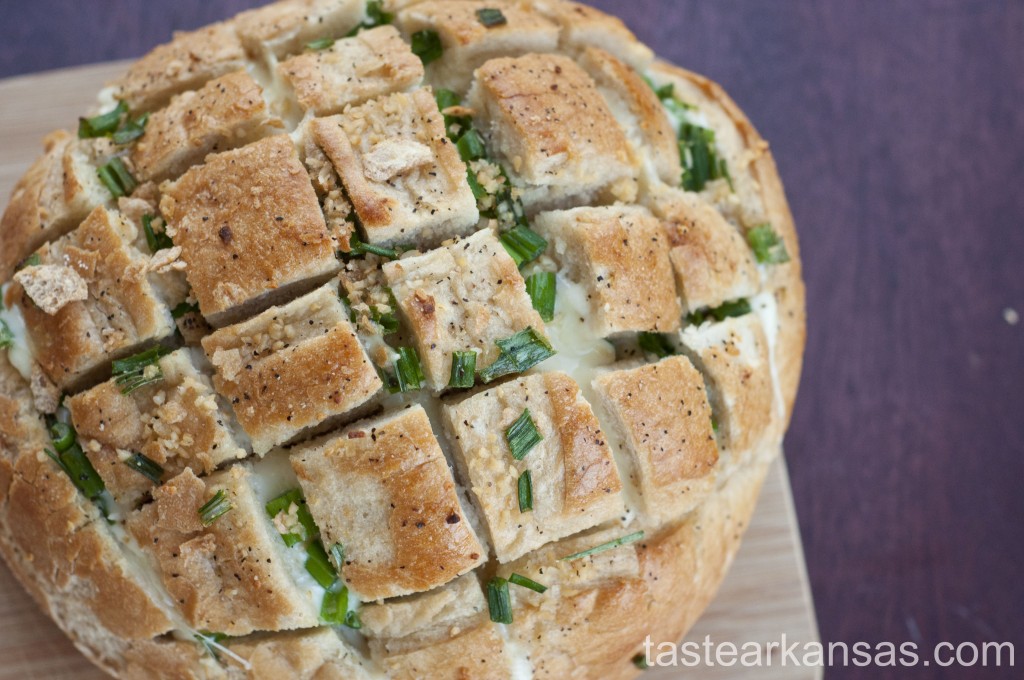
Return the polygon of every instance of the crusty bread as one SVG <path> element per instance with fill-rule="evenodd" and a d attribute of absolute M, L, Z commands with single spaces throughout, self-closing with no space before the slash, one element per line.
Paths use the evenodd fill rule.
<path fill-rule="evenodd" d="M 13 193 L 0 223 L 0 277 L 4 283 L 0 359 L 0 550 L 17 578 L 90 660 L 118 678 L 356 678 L 630 678 L 646 634 L 662 642 L 681 638 L 712 599 L 734 555 L 792 412 L 804 349 L 804 293 L 796 232 L 768 146 L 715 83 L 657 60 L 617 19 L 568 0 L 284 0 L 182 35 L 141 59 L 99 96 L 98 115 L 125 101 L 120 126 L 146 125 L 132 140 L 54 132 Z M 120 161 L 135 180 L 118 201 L 99 169 Z M 552 309 L 539 292 L 552 274 L 557 285 Z M 516 574 L 547 587 L 537 592 L 506 580 Z"/>

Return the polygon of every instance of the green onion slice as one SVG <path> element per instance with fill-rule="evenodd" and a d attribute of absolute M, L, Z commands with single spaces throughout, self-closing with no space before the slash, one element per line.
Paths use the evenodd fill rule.
<path fill-rule="evenodd" d="M 171 312 L 172 318 L 177 319 L 191 313 L 199 313 L 199 307 L 197 303 L 181 302 L 173 308 Z"/>
<path fill-rule="evenodd" d="M 556 275 L 551 272 L 538 272 L 528 276 L 525 282 L 527 291 L 531 299 L 534 308 L 545 322 L 552 322 L 554 315 L 556 292 Z"/>
<path fill-rule="evenodd" d="M 346 37 L 352 37 L 362 30 L 392 23 L 394 18 L 392 14 L 383 11 L 381 0 L 371 0 L 367 2 L 366 13 L 366 19 L 350 31 Z"/>
<path fill-rule="evenodd" d="M 543 440 L 543 436 L 538 431 L 528 408 L 506 429 L 506 437 L 512 456 L 515 460 L 521 460 L 538 444 Z M 522 505 L 522 478 L 520 478 L 520 505 Z M 530 504 L 532 508 L 532 497 Z"/>
<path fill-rule="evenodd" d="M 112 368 L 112 373 L 123 394 L 129 394 L 144 386 L 158 382 L 164 378 L 158 362 L 160 358 L 168 354 L 169 350 L 161 346 L 156 346 L 128 358 L 113 361 Z"/>
<path fill-rule="evenodd" d="M 103 481 L 79 445 L 75 443 L 63 452 L 57 453 L 47 450 L 47 455 L 66 473 L 73 483 L 86 497 L 95 502 L 99 502 L 106 489 Z"/>
<path fill-rule="evenodd" d="M 494 577 L 488 582 L 487 589 L 487 594 L 490 617 L 491 621 L 498 623 L 511 624 L 513 620 L 511 602 L 507 580 L 501 577 Z"/>
<path fill-rule="evenodd" d="M 432 30 L 421 30 L 412 34 L 412 43 L 411 48 L 413 53 L 419 56 L 425 66 L 442 57 L 443 53 L 443 47 L 439 36 L 437 32 Z"/>
<path fill-rule="evenodd" d="M 783 241 L 779 235 L 774 231 L 769 223 L 765 223 L 752 228 L 747 234 L 747 241 L 754 253 L 757 261 L 762 264 L 780 264 L 789 262 L 790 258 Z"/>
<path fill-rule="evenodd" d="M 142 218 L 142 225 L 148 247 L 153 254 L 159 251 L 173 247 L 173 242 L 164 230 L 158 233 L 153 230 L 152 223 L 155 218 L 152 214 L 145 214 Z"/>
<path fill-rule="evenodd" d="M 216 520 L 234 508 L 225 489 L 221 489 L 216 492 L 198 511 L 201 523 L 207 527 L 211 526 Z"/>
<path fill-rule="evenodd" d="M 676 354 L 676 350 L 666 336 L 658 333 L 643 332 L 638 335 L 638 343 L 640 348 L 644 351 L 662 358 Z"/>
<path fill-rule="evenodd" d="M 331 548 L 330 554 L 336 568 L 340 571 L 344 562 L 344 547 L 342 543 L 335 543 Z"/>
<path fill-rule="evenodd" d="M 473 387 L 475 380 L 475 370 L 477 358 L 476 352 L 472 351 L 454 351 L 453 354 L 449 387 L 458 388 L 469 388 Z"/>
<path fill-rule="evenodd" d="M 461 157 L 464 162 L 468 162 L 486 157 L 487 153 L 483 140 L 479 133 L 473 129 L 469 129 L 461 136 L 456 145 Z"/>
<path fill-rule="evenodd" d="M 686 316 L 686 321 L 688 325 L 699 325 L 710 319 L 721 322 L 727 318 L 743 316 L 750 313 L 752 310 L 749 301 L 745 299 L 741 299 L 733 301 L 729 301 L 715 308 L 706 308 L 698 310 Z"/>
<path fill-rule="evenodd" d="M 587 557 L 631 543 L 635 542 L 642 539 L 644 535 L 644 531 L 638 531 L 602 544 L 586 550 L 561 558 L 562 561 L 571 561 Z"/>
<path fill-rule="evenodd" d="M 98 168 L 97 172 L 100 179 L 114 198 L 117 198 L 131 194 L 137 188 L 137 182 L 131 174 L 120 157 L 114 157 L 106 164 Z"/>
<path fill-rule="evenodd" d="M 29 255 L 17 265 L 16 270 L 17 272 L 30 266 L 38 266 L 42 263 L 41 258 L 38 252 Z"/>
<path fill-rule="evenodd" d="M 646 655 L 641 653 L 636 655 L 632 658 L 632 662 L 638 669 L 645 670 L 649 668 Z"/>
<path fill-rule="evenodd" d="M 332 565 L 322 544 L 319 540 L 313 540 L 307 547 L 307 558 L 305 562 L 305 567 L 307 571 L 321 587 L 328 589 L 339 579 L 335 569 Z"/>
<path fill-rule="evenodd" d="M 318 535 L 318 531 L 302 492 L 300 488 L 295 488 L 281 494 L 270 501 L 265 506 L 265 511 L 272 520 L 282 512 L 288 513 L 293 503 L 297 509 L 296 517 L 302 533 L 290 532 L 281 534 L 286 545 L 290 547 L 302 541 L 314 538 Z"/>
<path fill-rule="evenodd" d="M 507 19 L 500 9 L 492 8 L 481 8 L 476 11 L 477 17 L 481 24 L 488 28 L 508 24 Z"/>
<path fill-rule="evenodd" d="M 384 247 L 363 242 L 356 234 L 352 234 L 349 243 L 350 249 L 347 255 L 352 256 L 361 256 L 367 254 L 371 254 L 390 259 L 397 259 L 399 255 L 397 249 Z"/>
<path fill-rule="evenodd" d="M 149 120 L 149 114 L 146 113 L 133 120 L 127 120 L 112 136 L 114 143 L 118 145 L 124 145 L 130 143 L 143 135 Z"/>
<path fill-rule="evenodd" d="M 555 352 L 547 340 L 530 326 L 512 336 L 495 342 L 501 351 L 498 358 L 490 366 L 480 371 L 480 378 L 485 383 L 489 383 L 498 378 L 510 374 L 523 372 L 554 355 Z"/>
<path fill-rule="evenodd" d="M 320 617 L 321 621 L 333 625 L 345 625 L 348 612 L 348 588 L 338 579 L 333 582 L 326 590 L 321 604 Z"/>
<path fill-rule="evenodd" d="M 513 259 L 518 267 L 537 258 L 546 250 L 548 243 L 545 239 L 528 227 L 524 226 L 517 226 L 502 234 L 500 239 L 506 250 Z"/>
<path fill-rule="evenodd" d="M 395 375 L 397 392 L 407 392 L 421 389 L 425 378 L 417 351 L 411 347 L 400 347 L 396 350 L 399 355 L 395 362 Z"/>
<path fill-rule="evenodd" d="M 122 100 L 118 102 L 117 106 L 112 110 L 106 113 L 90 118 L 80 118 L 79 122 L 78 137 L 82 139 L 103 137 L 113 133 L 117 128 L 122 117 L 128 113 L 128 107 L 126 102 Z"/>
<path fill-rule="evenodd" d="M 0 319 L 0 349 L 6 349 L 11 347 L 14 343 L 14 336 L 7 323 L 2 319 Z"/>
<path fill-rule="evenodd" d="M 155 484 L 160 484 L 164 471 L 161 465 L 157 463 L 140 452 L 137 452 L 124 462 L 130 468 L 138 472 Z"/>
<path fill-rule="evenodd" d="M 533 510 L 532 477 L 530 470 L 525 470 L 518 479 L 518 497 L 519 507 L 521 514 Z"/>
<path fill-rule="evenodd" d="M 362 628 L 361 618 L 358 612 L 354 610 L 346 612 L 343 623 L 347 627 L 357 630 Z"/>
<path fill-rule="evenodd" d="M 547 587 L 533 580 L 518 574 L 514 573 L 509 576 L 508 581 L 513 584 L 530 589 L 538 593 L 544 593 L 547 589 Z"/>
<path fill-rule="evenodd" d="M 335 39 L 328 37 L 326 37 L 306 43 L 306 48 L 311 51 L 320 51 L 331 48 L 335 43 Z"/>

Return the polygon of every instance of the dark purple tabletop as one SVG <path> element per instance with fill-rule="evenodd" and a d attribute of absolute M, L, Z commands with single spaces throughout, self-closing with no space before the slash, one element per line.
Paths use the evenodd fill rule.
<path fill-rule="evenodd" d="M 662 56 L 721 82 L 772 144 L 800 232 L 808 287 L 809 337 L 803 381 L 786 447 L 823 641 L 923 643 L 1009 641 L 1024 655 L 1024 324 L 1014 324 L 1011 308 L 1024 313 L 1024 4 L 1018 0 L 791 0 L 771 3 L 752 0 L 593 0 L 595 4 L 618 14 Z M 255 3 L 242 0 L 114 0 L 83 2 L 34 0 L 4 4 L 0 41 L 0 77 L 139 55 L 177 30 L 220 19 Z M 828 677 L 1020 677 L 1019 669 L 940 670 L 933 666 L 915 669 L 832 669 Z"/>

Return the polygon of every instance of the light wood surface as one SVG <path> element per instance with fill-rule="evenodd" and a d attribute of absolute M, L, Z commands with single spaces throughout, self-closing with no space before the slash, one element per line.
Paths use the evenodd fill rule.
<path fill-rule="evenodd" d="M 701 644 L 708 635 L 715 642 L 730 642 L 743 649 L 748 642 L 763 645 L 786 637 L 788 643 L 817 642 L 818 634 L 785 462 L 780 460 L 770 470 L 756 513 L 735 562 L 715 601 L 687 638 Z M 0 81 L 0 202 L 5 203 L 14 183 L 41 150 L 41 139 L 47 132 L 61 127 L 74 128 L 78 116 L 85 114 L 101 84 L 125 67 L 115 63 L 72 69 Z M 16 582 L 4 564 L 0 563 L 0 680 L 71 680 L 98 680 L 107 676 L 91 667 Z M 644 674 L 646 680 L 671 680 L 697 677 L 718 680 L 746 678 L 757 680 L 810 680 L 821 677 L 821 669 L 779 667 L 779 653 L 767 654 L 774 661 L 772 667 L 754 668 L 720 667 L 692 669 L 656 668 Z"/>

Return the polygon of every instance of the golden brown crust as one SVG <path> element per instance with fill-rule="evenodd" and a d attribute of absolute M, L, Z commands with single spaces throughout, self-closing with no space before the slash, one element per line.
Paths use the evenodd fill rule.
<path fill-rule="evenodd" d="M 233 21 L 239 36 L 251 55 L 258 58 L 264 51 L 279 57 L 302 50 L 304 44 L 315 40 L 338 37 L 346 34 L 358 24 L 363 15 L 363 3 L 358 0 L 285 0 L 239 14 Z"/>

